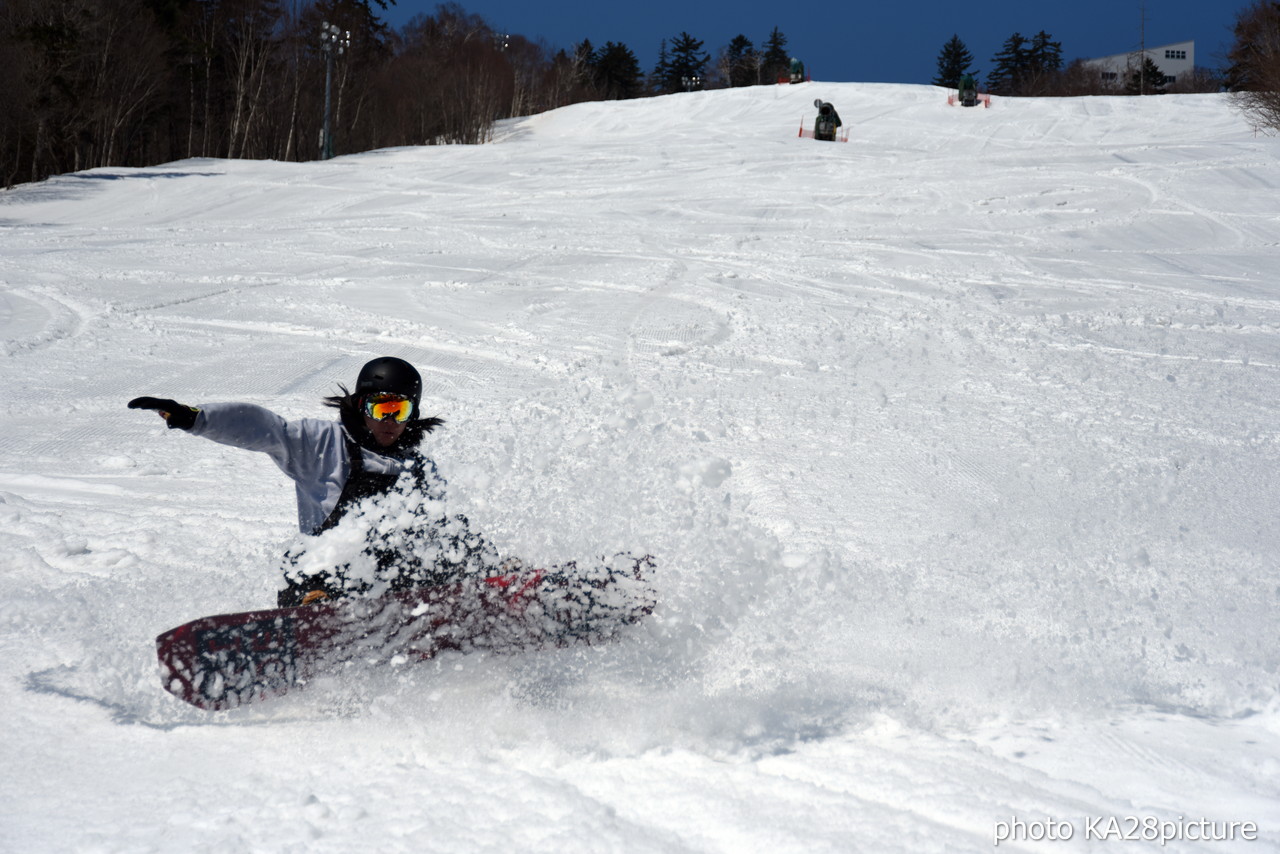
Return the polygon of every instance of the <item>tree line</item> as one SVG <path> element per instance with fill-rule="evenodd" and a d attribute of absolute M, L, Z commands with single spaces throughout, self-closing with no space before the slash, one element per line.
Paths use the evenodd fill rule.
<path fill-rule="evenodd" d="M 332 131 L 338 153 L 395 145 L 485 141 L 495 119 L 551 108 L 573 97 L 576 79 L 568 62 L 549 61 L 544 49 L 520 37 L 496 34 L 484 21 L 451 4 L 415 18 L 398 31 L 385 26 L 367 0 L 5 0 L 0 5 L 0 76 L 8 83 L 7 106 L 0 114 L 0 180 L 6 186 L 69 171 L 116 165 L 140 166 L 192 157 L 305 160 L 319 157 L 327 75 L 330 71 Z M 318 34 L 326 21 L 339 29 L 344 48 L 327 55 Z"/>
<path fill-rule="evenodd" d="M 573 50 L 579 85 L 596 98 L 621 99 L 673 93 L 691 89 L 737 87 L 772 83 L 787 77 L 791 58 L 787 50 L 787 38 L 776 26 L 759 48 L 743 34 L 737 35 L 714 57 L 704 49 L 704 42 L 683 31 L 676 37 L 662 41 L 656 65 L 649 73 L 643 72 L 636 56 L 625 44 L 610 42 L 597 49 L 586 39 Z"/>
<path fill-rule="evenodd" d="M 759 48 L 741 34 L 714 57 L 688 32 L 663 42 L 658 65 L 646 74 L 626 44 L 610 42 L 597 49 L 586 40 L 571 51 L 554 50 L 518 35 L 502 33 L 455 3 L 446 3 L 394 30 L 378 18 L 389 0 L 0 0 L 0 77 L 7 87 L 5 109 L 0 112 L 0 187 L 94 167 L 148 165 L 195 157 L 307 160 L 321 157 L 326 85 L 329 80 L 332 151 L 339 154 L 390 146 L 486 142 L 499 119 L 532 114 L 579 101 L 644 97 L 689 89 L 773 83 L 787 69 L 786 37 L 775 27 Z M 339 29 L 341 48 L 326 54 L 319 34 L 325 22 Z"/>
<path fill-rule="evenodd" d="M 498 31 L 452 2 L 392 30 L 378 16 L 392 0 L 0 0 L 0 80 L 6 81 L 5 106 L 0 112 L 0 186 L 42 179 L 50 175 L 103 166 L 142 166 L 194 157 L 308 160 L 321 156 L 326 78 L 329 82 L 333 151 L 340 154 L 390 146 L 486 142 L 499 119 L 536 113 L 579 101 L 637 98 L 691 89 L 773 84 L 790 70 L 786 36 L 776 27 L 757 45 L 741 33 L 713 55 L 687 31 L 663 41 L 655 67 L 645 73 L 629 46 L 611 41 L 598 48 L 585 40 L 568 52 Z M 1004 95 L 1074 95 L 1166 92 L 1160 72 L 1149 61 L 1123 81 L 1110 81 L 1080 59 L 1064 66 L 1061 43 L 1042 31 L 1029 38 L 1016 32 L 1005 41 L 985 79 L 987 92 Z M 1280 127 L 1280 1 L 1259 0 L 1239 14 L 1228 68 L 1221 73 L 1202 70 L 1177 84 L 1178 91 L 1217 91 L 1225 85 L 1261 127 Z M 966 71 L 980 77 L 972 55 L 957 34 L 941 50 L 934 84 L 953 87 Z M 344 50 L 326 53 L 318 35 L 326 22 L 340 29 Z"/>
<path fill-rule="evenodd" d="M 1167 84 L 1163 73 L 1149 56 L 1123 76 L 1111 80 L 1104 69 L 1091 65 L 1087 60 L 1077 59 L 1064 65 L 1062 45 L 1042 30 L 1029 38 L 1015 32 L 1003 43 L 999 52 L 991 59 L 992 71 L 985 76 L 986 91 L 994 95 L 1051 97 L 1058 96 L 1163 94 L 1173 92 L 1217 92 L 1223 87 L 1223 75 L 1210 69 L 1197 68 L 1189 75 L 1184 75 L 1172 84 Z M 980 77 L 972 54 L 958 35 L 954 35 L 939 52 L 933 85 L 955 88 L 964 74 Z"/>

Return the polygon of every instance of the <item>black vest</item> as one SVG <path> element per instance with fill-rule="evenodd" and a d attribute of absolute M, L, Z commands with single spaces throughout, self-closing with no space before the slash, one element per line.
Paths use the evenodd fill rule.
<path fill-rule="evenodd" d="M 362 450 L 356 442 L 348 441 L 346 443 L 351 462 L 350 472 L 334 509 L 321 525 L 314 529 L 313 534 L 319 534 L 336 526 L 353 504 L 371 496 L 387 494 L 399 479 L 401 471 L 387 474 L 367 471 L 364 467 Z"/>

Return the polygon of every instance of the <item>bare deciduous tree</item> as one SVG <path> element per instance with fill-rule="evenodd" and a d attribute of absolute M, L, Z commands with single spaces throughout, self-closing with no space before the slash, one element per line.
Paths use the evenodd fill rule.
<path fill-rule="evenodd" d="M 0 6 L 0 68 L 4 68 L 8 100 L 0 130 L 6 186 L 15 180 L 37 180 L 49 174 L 125 163 L 145 146 L 146 124 L 166 80 L 165 42 L 147 9 L 137 0 L 98 0 L 88 4 L 64 0 L 8 0 Z"/>
<path fill-rule="evenodd" d="M 273 35 L 280 16 L 278 0 L 223 0 L 220 4 L 227 55 L 230 59 L 232 105 L 227 150 L 227 157 L 252 156 L 248 151 L 261 116 L 262 99 L 274 46 Z"/>
<path fill-rule="evenodd" d="M 89 90 L 85 95 L 85 109 L 90 121 L 90 133 L 93 139 L 91 159 L 94 166 L 110 166 L 126 159 L 126 151 L 135 141 L 135 135 L 141 132 L 142 120 L 156 104 L 166 72 L 164 39 L 139 0 L 104 0 L 98 8 L 100 13 L 93 21 L 94 30 L 86 45 L 92 52 L 86 54 Z"/>
<path fill-rule="evenodd" d="M 1178 75 L 1177 80 L 1168 86 L 1166 92 L 1173 94 L 1216 93 L 1222 91 L 1223 85 L 1223 76 L 1220 72 L 1197 65 L 1191 72 Z"/>
<path fill-rule="evenodd" d="M 379 0 L 0 0 L 0 79 L 4 80 L 5 103 L 0 113 L 0 182 L 5 186 L 95 166 L 151 164 L 189 157 L 311 159 L 319 156 L 326 65 L 318 34 L 325 20 L 351 33 L 351 47 L 334 63 L 332 129 L 337 154 L 395 145 L 487 142 L 497 120 L 606 96 L 568 57 L 516 35 L 495 33 L 482 19 L 449 2 L 393 33 L 377 17 L 372 6 L 387 7 Z M 640 86 L 613 85 L 612 97 L 640 96 Z M 631 52 L 619 43 L 614 52 L 625 59 Z M 611 81 L 630 79 L 626 73 L 612 73 Z"/>
<path fill-rule="evenodd" d="M 1228 55 L 1227 83 L 1235 103 L 1257 127 L 1280 130 L 1280 3 L 1266 0 L 1255 3 L 1241 12 L 1234 29 L 1235 41 Z"/>

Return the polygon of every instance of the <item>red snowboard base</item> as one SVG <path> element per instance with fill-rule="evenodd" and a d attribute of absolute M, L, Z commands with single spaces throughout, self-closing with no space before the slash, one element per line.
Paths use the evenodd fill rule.
<path fill-rule="evenodd" d="M 656 600 L 645 576 L 653 560 L 628 558 L 624 570 L 605 565 L 584 572 L 571 565 L 561 569 L 523 571 L 476 580 L 322 604 L 203 617 L 165 632 L 156 637 L 163 687 L 178 698 L 206 710 L 225 710 L 283 694 L 337 665 L 357 659 L 376 665 L 401 655 L 426 660 L 443 650 L 510 652 L 609 640 L 623 627 L 652 612 Z"/>

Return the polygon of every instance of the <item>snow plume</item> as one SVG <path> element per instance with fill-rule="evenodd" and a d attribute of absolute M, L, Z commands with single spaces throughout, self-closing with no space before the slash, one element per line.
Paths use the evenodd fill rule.
<path fill-rule="evenodd" d="M 608 354 L 571 369 L 568 382 L 499 408 L 472 402 L 468 420 L 439 440 L 442 459 L 491 459 L 488 468 L 465 467 L 453 476 L 469 517 L 514 553 L 546 556 L 587 554 L 600 542 L 627 549 L 639 543 L 658 557 L 659 609 L 626 660 L 661 708 L 680 709 L 669 730 L 726 743 L 790 743 L 814 731 L 834 730 L 886 705 L 919 720 L 971 720 L 1017 708 L 1027 713 L 1068 713 L 1134 703 L 1231 716 L 1265 707 L 1274 696 L 1273 596 L 1260 555 L 1218 553 L 1192 533 L 1166 545 L 1152 530 L 1180 502 L 1177 469 L 1148 480 L 1147 470 L 1071 471 L 1053 448 L 1042 449 L 1049 464 L 1037 470 L 1026 447 L 969 432 L 964 391 L 949 390 L 951 412 L 924 411 L 926 400 L 865 408 L 825 405 L 781 371 L 767 385 L 792 386 L 787 410 L 760 409 L 760 394 L 743 406 L 712 394 L 712 383 L 691 368 L 637 376 L 631 361 Z M 880 381 L 911 391 L 952 382 L 958 365 L 974 359 L 973 342 L 961 338 L 945 360 L 902 354 Z M 831 433 L 848 432 L 852 454 L 808 457 L 810 438 L 783 425 L 799 411 Z M 936 516 L 910 528 L 866 516 L 868 496 L 882 496 L 891 512 L 916 520 L 915 500 L 931 502 Z M 750 456 L 726 448 L 734 435 L 770 434 L 778 444 Z M 791 489 L 807 495 L 802 476 L 826 487 L 786 514 L 778 502 Z M 1043 423 L 1022 426 L 1076 443 L 1048 412 Z M 853 381 L 845 393 L 855 400 L 881 397 L 873 382 Z M 618 678 L 594 661 L 586 685 Z M 1258 573 L 1223 571 L 1254 562 Z"/>
<path fill-rule="evenodd" d="M 466 517 L 449 509 L 444 483 L 429 464 L 425 470 L 406 471 L 388 493 L 366 497 L 353 504 L 335 526 L 317 535 L 300 537 L 286 555 L 285 579 L 305 587 L 318 577 L 338 590 L 357 595 L 382 595 L 391 590 L 413 585 L 446 583 L 464 578 L 482 578 L 498 571 L 499 560 L 496 550 L 477 533 L 472 531 Z"/>

